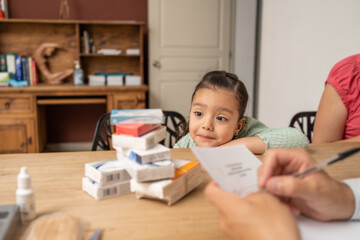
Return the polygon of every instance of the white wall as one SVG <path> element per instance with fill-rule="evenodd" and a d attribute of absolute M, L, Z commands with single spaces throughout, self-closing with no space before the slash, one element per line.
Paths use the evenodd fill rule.
<path fill-rule="evenodd" d="M 258 119 L 271 127 L 283 127 L 288 125 L 292 116 L 299 111 L 316 110 L 321 97 L 327 75 L 335 63 L 346 57 L 360 52 L 360 0 L 263 0 L 262 13 L 262 21 L 259 78 L 259 92 Z"/>
<path fill-rule="evenodd" d="M 235 21 L 234 48 L 234 72 L 245 85 L 247 89 L 249 95 L 249 99 L 247 107 L 245 114 L 248 116 L 253 116 L 254 94 L 254 80 L 255 48 L 256 22 L 257 0 L 237 0 L 235 3 Z"/>

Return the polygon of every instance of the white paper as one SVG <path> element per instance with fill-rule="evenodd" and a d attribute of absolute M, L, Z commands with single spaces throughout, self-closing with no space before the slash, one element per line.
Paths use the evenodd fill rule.
<path fill-rule="evenodd" d="M 244 196 L 250 193 L 258 190 L 257 181 L 257 169 L 262 164 L 255 155 L 248 150 L 245 146 L 241 145 L 236 146 L 220 147 L 213 148 L 195 147 L 191 149 L 200 162 L 205 168 L 209 174 L 221 188 L 227 191 L 235 193 L 241 196 Z"/>
<path fill-rule="evenodd" d="M 301 236 L 301 240 L 324 240 L 322 239 L 331 240 L 360 240 L 360 221 L 341 221 L 321 222 L 302 216 L 297 217 L 297 218 Z"/>

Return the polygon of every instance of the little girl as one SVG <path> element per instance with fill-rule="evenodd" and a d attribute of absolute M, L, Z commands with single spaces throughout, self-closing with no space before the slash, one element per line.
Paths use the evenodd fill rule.
<path fill-rule="evenodd" d="M 213 71 L 206 74 L 196 87 L 192 96 L 189 125 L 189 132 L 178 141 L 173 148 L 189 148 L 194 146 L 207 147 L 226 146 L 231 145 L 244 144 L 252 153 L 260 154 L 264 153 L 267 148 L 286 148 L 307 147 L 309 143 L 307 137 L 298 130 L 294 128 L 269 128 L 259 121 L 244 115 L 248 99 L 248 93 L 243 83 L 238 79 L 236 75 L 222 71 Z"/>

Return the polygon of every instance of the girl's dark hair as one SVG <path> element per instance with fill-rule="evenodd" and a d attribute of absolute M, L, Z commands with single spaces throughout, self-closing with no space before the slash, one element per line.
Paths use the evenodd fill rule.
<path fill-rule="evenodd" d="M 198 90 L 204 88 L 215 89 L 217 88 L 232 91 L 234 94 L 238 104 L 239 120 L 243 118 L 246 108 L 248 100 L 248 94 L 245 86 L 242 81 L 238 79 L 238 78 L 235 74 L 229 73 L 225 71 L 212 71 L 207 73 L 197 85 L 192 95 L 191 103 L 195 95 Z"/>
<path fill-rule="evenodd" d="M 229 73 L 225 71 L 211 71 L 204 75 L 202 79 L 197 85 L 192 95 L 191 103 L 195 95 L 198 90 L 203 88 L 214 89 L 219 88 L 217 89 L 222 89 L 232 91 L 234 94 L 238 104 L 239 120 L 244 117 L 245 112 L 248 100 L 248 94 L 245 86 L 242 81 L 238 79 L 238 78 L 235 74 Z M 187 134 L 189 131 L 189 123 L 177 130 L 177 135 L 178 137 L 176 141 Z"/>

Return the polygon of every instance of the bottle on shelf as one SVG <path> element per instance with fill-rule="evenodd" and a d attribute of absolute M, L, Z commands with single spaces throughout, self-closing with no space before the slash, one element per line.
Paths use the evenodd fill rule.
<path fill-rule="evenodd" d="M 26 221 L 31 220 L 36 217 L 35 206 L 35 195 L 34 191 L 31 186 L 31 177 L 28 172 L 26 167 L 22 167 L 19 174 L 17 178 L 18 182 L 18 188 L 16 191 L 16 200 L 17 204 L 19 207 L 22 221 Z"/>
<path fill-rule="evenodd" d="M 74 84 L 78 86 L 85 84 L 84 83 L 83 78 L 83 70 L 81 68 L 79 61 L 75 61 L 75 65 L 74 78 Z"/>

